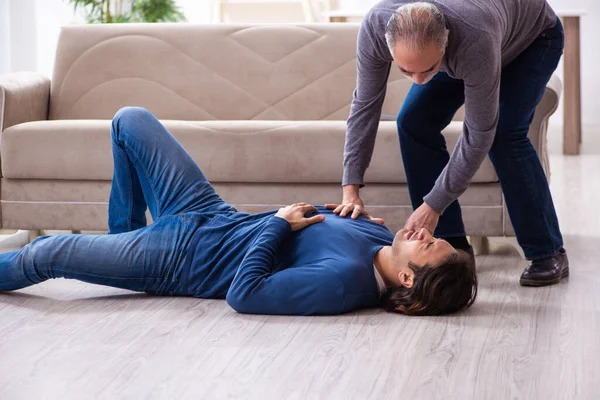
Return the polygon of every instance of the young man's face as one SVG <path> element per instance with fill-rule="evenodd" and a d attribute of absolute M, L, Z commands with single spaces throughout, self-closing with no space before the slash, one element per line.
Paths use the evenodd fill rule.
<path fill-rule="evenodd" d="M 425 229 L 416 232 L 402 229 L 396 233 L 392 247 L 394 256 L 398 261 L 399 265 L 407 267 L 409 262 L 417 266 L 429 266 L 433 267 L 438 266 L 445 262 L 456 250 L 450 244 L 444 240 L 436 239 Z"/>

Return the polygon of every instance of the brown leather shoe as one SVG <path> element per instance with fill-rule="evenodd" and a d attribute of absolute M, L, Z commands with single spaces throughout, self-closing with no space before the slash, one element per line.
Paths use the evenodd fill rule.
<path fill-rule="evenodd" d="M 533 260 L 529 266 L 524 271 L 520 279 L 520 284 L 523 286 L 535 286 L 535 287 L 552 285 L 560 282 L 561 279 L 568 277 L 569 273 L 569 263 L 565 248 L 560 248 L 555 255 L 550 258 L 541 260 Z"/>

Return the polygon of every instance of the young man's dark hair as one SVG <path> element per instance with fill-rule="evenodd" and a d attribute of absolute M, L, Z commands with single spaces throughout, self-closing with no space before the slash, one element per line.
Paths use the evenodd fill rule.
<path fill-rule="evenodd" d="M 451 313 L 470 307 L 476 299 L 478 282 L 472 255 L 462 250 L 457 250 L 442 264 L 436 267 L 428 266 L 419 267 L 409 262 L 409 266 L 414 272 L 414 282 L 411 288 L 400 286 L 387 289 L 382 298 L 381 305 L 387 312 L 395 312 L 410 315 L 437 315 Z"/>

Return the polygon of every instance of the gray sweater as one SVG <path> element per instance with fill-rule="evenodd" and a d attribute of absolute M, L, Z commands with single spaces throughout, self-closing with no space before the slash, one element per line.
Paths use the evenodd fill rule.
<path fill-rule="evenodd" d="M 449 44 L 440 70 L 446 72 L 452 77 L 463 80 L 465 88 L 465 117 L 463 133 L 459 140 L 447 166 L 440 175 L 430 193 L 425 196 L 424 201 L 440 214 L 464 192 L 486 156 L 493 142 L 498 121 L 500 78 L 502 68 L 512 61 L 522 52 L 546 29 L 555 25 L 557 17 L 545 0 L 424 0 L 436 5 L 445 15 L 450 33 Z M 345 147 L 343 184 L 364 184 L 363 178 L 371 160 L 391 65 L 393 60 L 384 37 L 385 27 L 393 12 L 401 5 L 413 2 L 409 0 L 382 0 L 369 11 L 362 22 L 358 37 L 357 56 L 358 78 L 347 126 Z"/>

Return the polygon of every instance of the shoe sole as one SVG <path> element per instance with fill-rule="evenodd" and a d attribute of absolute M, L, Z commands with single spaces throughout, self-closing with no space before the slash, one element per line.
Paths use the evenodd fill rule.
<path fill-rule="evenodd" d="M 532 280 L 524 279 L 520 279 L 520 283 L 522 286 L 539 287 L 553 285 L 558 283 L 563 279 L 568 277 L 569 275 L 569 270 L 567 267 L 566 269 L 562 271 L 561 276 L 552 280 L 546 281 Z"/>

